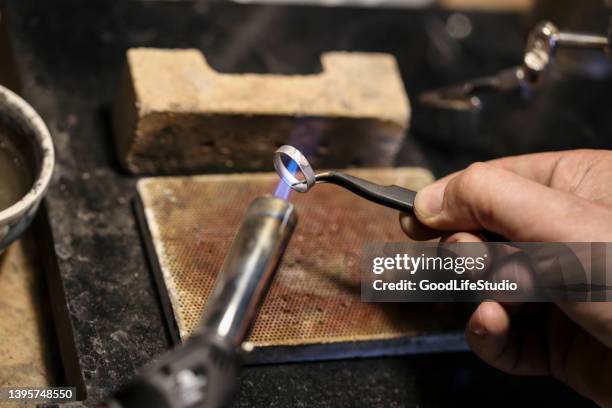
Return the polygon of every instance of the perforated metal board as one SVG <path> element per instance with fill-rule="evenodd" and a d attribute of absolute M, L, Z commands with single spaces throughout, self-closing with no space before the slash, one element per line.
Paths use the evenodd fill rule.
<path fill-rule="evenodd" d="M 257 360 L 285 360 L 439 350 L 463 349 L 461 334 L 464 311 L 456 305 L 434 304 L 367 304 L 360 301 L 359 257 L 362 246 L 365 242 L 402 241 L 407 239 L 400 229 L 397 212 L 368 202 L 336 186 L 322 184 L 305 194 L 292 193 L 290 200 L 295 203 L 299 218 L 298 226 L 274 281 L 254 324 L 248 340 L 265 353 L 259 353 Z M 236 230 L 248 205 L 256 196 L 273 192 L 278 182 L 278 177 L 272 173 L 151 178 L 141 180 L 138 185 L 146 241 L 148 241 L 162 296 L 168 300 L 169 316 L 177 333 L 177 339 L 185 339 L 197 325 L 203 308 Z M 422 169 L 400 168 L 396 169 L 359 169 L 351 173 L 384 184 L 395 184 L 418 189 L 432 180 L 430 173 Z"/>

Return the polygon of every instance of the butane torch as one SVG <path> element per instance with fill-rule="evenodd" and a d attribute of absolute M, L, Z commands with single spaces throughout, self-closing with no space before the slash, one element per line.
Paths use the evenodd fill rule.
<path fill-rule="evenodd" d="M 167 353 L 141 371 L 138 377 L 123 388 L 102 405 L 110 408 L 133 407 L 156 407 L 173 408 L 204 407 L 209 408 L 226 406 L 229 402 L 236 385 L 242 345 L 258 307 L 280 262 L 297 222 L 297 215 L 292 203 L 270 196 L 264 196 L 256 199 L 252 202 L 237 232 L 218 277 L 212 294 L 205 308 L 199 329 L 183 344 Z"/>

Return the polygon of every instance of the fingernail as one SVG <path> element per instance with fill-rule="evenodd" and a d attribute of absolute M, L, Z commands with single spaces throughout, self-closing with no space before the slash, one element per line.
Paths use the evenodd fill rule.
<path fill-rule="evenodd" d="M 476 335 L 480 337 L 484 336 L 486 333 L 487 332 L 483 329 L 479 328 L 476 328 L 471 331 Z"/>
<path fill-rule="evenodd" d="M 445 186 L 443 183 L 435 183 L 426 187 L 418 192 L 415 199 L 415 210 L 417 214 L 424 218 L 431 218 L 436 216 L 441 213 Z"/>
<path fill-rule="evenodd" d="M 470 319 L 469 324 L 469 330 L 474 334 L 477 336 L 482 337 L 486 335 L 486 330 L 480 325 L 474 322 L 474 319 Z"/>
<path fill-rule="evenodd" d="M 468 325 L 471 332 L 477 336 L 482 337 L 486 335 L 486 331 L 482 324 L 481 325 L 482 319 L 482 304 L 476 310 L 475 314 L 470 318 Z"/>

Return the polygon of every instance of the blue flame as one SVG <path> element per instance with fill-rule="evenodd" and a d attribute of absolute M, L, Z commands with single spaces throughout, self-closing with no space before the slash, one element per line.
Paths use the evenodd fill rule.
<path fill-rule="evenodd" d="M 279 182 L 274 194 L 275 197 L 280 198 L 286 200 L 291 192 L 292 188 L 281 179 Z M 292 174 L 296 173 L 298 169 L 298 165 L 295 161 L 291 160 L 288 165 L 287 168 Z"/>

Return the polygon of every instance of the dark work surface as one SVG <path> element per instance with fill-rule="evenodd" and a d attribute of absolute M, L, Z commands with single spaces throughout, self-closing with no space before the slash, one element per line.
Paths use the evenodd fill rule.
<path fill-rule="evenodd" d="M 493 370 L 467 353 L 410 356 L 402 358 L 370 359 L 299 364 L 289 364 L 272 367 L 263 366 L 246 368 L 242 376 L 241 387 L 234 407 L 398 407 L 520 407 L 551 406 L 562 407 L 595 406 L 549 378 L 527 377 L 512 377 Z"/>
<path fill-rule="evenodd" d="M 460 43 L 432 42 L 446 15 L 436 10 L 416 11 L 269 7 L 175 2 L 62 2 L 17 0 L 6 2 L 24 96 L 35 106 L 50 127 L 58 151 L 58 164 L 46 205 L 58 268 L 48 276 L 56 299 L 58 333 L 68 380 L 75 384 L 82 373 L 90 405 L 128 379 L 136 369 L 169 347 L 166 328 L 130 206 L 135 194 L 135 179 L 120 172 L 114 157 L 108 114 L 127 47 L 137 46 L 202 48 L 213 67 L 225 72 L 306 73 L 319 70 L 318 55 L 325 50 L 358 50 L 391 52 L 397 57 L 409 94 L 517 64 L 524 41 L 521 19 L 514 15 L 472 14 L 473 36 Z M 507 406 L 531 405 L 535 402 L 576 406 L 584 401 L 550 379 L 509 377 L 485 366 L 468 353 L 250 367 L 245 370 L 235 406 L 456 406 L 461 404 Z M 548 87 L 529 104 L 517 95 L 492 98 L 490 108 L 479 118 L 430 111 L 414 103 L 413 127 L 398 163 L 430 166 L 439 176 L 473 161 L 514 153 L 562 148 L 610 146 L 610 117 L 600 106 L 606 94 L 610 96 L 609 83 L 571 78 L 564 85 Z M 549 96 L 559 96 L 560 106 L 547 102 Z"/>

